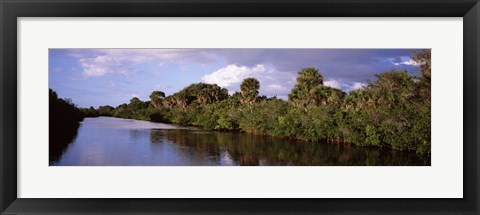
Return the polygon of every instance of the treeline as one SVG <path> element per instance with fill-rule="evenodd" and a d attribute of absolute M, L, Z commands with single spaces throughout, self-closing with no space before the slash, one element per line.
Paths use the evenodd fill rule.
<path fill-rule="evenodd" d="M 57 160 L 63 151 L 73 139 L 76 135 L 79 124 L 84 118 L 84 114 L 73 104 L 71 100 L 58 98 L 58 95 L 51 89 L 49 89 L 49 158 L 50 162 Z"/>
<path fill-rule="evenodd" d="M 198 126 L 206 129 L 236 131 L 311 141 L 325 140 L 350 142 L 356 145 L 386 147 L 398 150 L 414 150 L 419 154 L 430 155 L 430 129 L 431 123 L 430 80 L 431 74 L 430 49 L 412 54 L 412 59 L 420 65 L 418 69 L 422 75 L 418 77 L 403 71 L 393 70 L 375 75 L 377 80 L 368 82 L 367 86 L 348 93 L 323 85 L 324 78 L 321 73 L 314 67 L 303 68 L 298 74 L 296 83 L 288 96 L 288 102 L 275 97 L 269 98 L 259 95 L 260 84 L 258 80 L 251 78 L 244 79 L 240 91 L 230 96 L 227 90 L 214 84 L 196 83 L 188 86 L 175 94 L 167 96 L 161 91 L 151 92 L 150 101 L 142 101 L 135 97 L 127 104 L 122 104 L 116 107 L 102 106 L 96 108 L 81 109 L 85 116 L 108 116 Z"/>

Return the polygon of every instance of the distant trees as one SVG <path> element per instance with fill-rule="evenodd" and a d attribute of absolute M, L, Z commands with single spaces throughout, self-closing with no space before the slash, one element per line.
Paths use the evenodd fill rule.
<path fill-rule="evenodd" d="M 183 110 L 185 111 L 188 105 L 194 103 L 203 105 L 220 101 L 228 97 L 228 91 L 219 87 L 219 86 L 215 84 L 195 83 L 197 84 L 192 84 L 188 86 L 180 91 L 174 94 L 170 97 L 167 97 L 167 101 L 164 102 L 164 105 L 171 109 L 175 105 L 179 106 Z"/>
<path fill-rule="evenodd" d="M 84 117 L 98 117 L 99 115 L 98 111 L 93 107 L 92 106 L 89 108 L 80 108 L 80 110 L 82 113 Z"/>
<path fill-rule="evenodd" d="M 132 117 L 132 113 L 128 108 L 128 104 L 124 103 L 125 104 L 118 105 L 115 109 L 113 113 L 114 118 L 115 117 L 124 118 L 130 118 Z"/>
<path fill-rule="evenodd" d="M 132 110 L 132 111 L 142 109 L 146 107 L 145 103 L 136 97 L 133 97 L 130 101 L 129 105 L 128 103 L 128 108 Z"/>
<path fill-rule="evenodd" d="M 107 105 L 103 106 L 101 106 L 97 109 L 99 117 L 100 116 L 113 116 L 115 110 L 116 109 L 111 106 Z"/>
<path fill-rule="evenodd" d="M 384 147 L 400 150 L 415 150 L 419 154 L 428 155 L 430 151 L 431 124 L 430 83 L 431 74 L 430 49 L 412 54 L 412 61 L 419 65 L 419 71 L 423 76 L 418 77 L 405 71 L 392 70 L 374 75 L 376 80 L 368 82 L 365 87 L 345 93 L 341 90 L 324 85 L 324 76 L 314 67 L 301 68 L 297 76 L 296 83 L 288 96 L 288 101 L 259 95 L 260 83 L 256 78 L 244 78 L 239 91 L 229 97 L 227 89 L 214 84 L 198 83 L 192 84 L 168 97 L 161 91 L 151 92 L 150 101 L 142 101 L 135 97 L 131 99 L 129 104 L 122 104 L 116 107 L 102 106 L 97 109 L 98 115 L 113 116 L 118 117 L 197 126 L 207 129 L 239 131 L 284 138 L 290 138 L 311 141 L 326 140 L 336 142 L 348 142 L 361 146 L 371 146 Z"/>

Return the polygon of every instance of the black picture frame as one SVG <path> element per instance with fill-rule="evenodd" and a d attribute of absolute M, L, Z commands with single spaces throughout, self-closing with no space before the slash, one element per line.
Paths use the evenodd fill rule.
<path fill-rule="evenodd" d="M 0 159 L 0 214 L 229 214 L 479 214 L 479 149 L 478 145 L 479 121 L 479 75 L 480 5 L 477 0 L 283 0 L 144 0 L 140 1 L 130 0 L 109 1 L 75 0 L 0 0 L 1 27 L 0 60 L 1 69 L 0 114 L 0 144 L 1 148 Z M 194 17 L 463 17 L 463 42 L 464 123 L 463 198 L 457 199 L 297 199 L 33 199 L 17 198 L 17 55 L 17 17 L 177 17 L 189 16 Z"/>

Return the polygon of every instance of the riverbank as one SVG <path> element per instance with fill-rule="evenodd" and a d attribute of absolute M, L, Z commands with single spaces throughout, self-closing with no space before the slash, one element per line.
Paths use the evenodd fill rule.
<path fill-rule="evenodd" d="M 348 141 L 344 139 L 337 138 L 337 139 L 332 138 L 328 138 L 320 140 L 312 140 L 304 139 L 293 137 L 280 137 L 265 133 L 246 132 L 239 129 L 231 130 L 223 129 L 221 130 L 209 129 L 199 126 L 192 125 L 176 124 L 164 122 L 156 122 L 147 120 L 135 119 L 126 119 L 129 120 L 134 120 L 142 122 L 159 123 L 166 125 L 170 125 L 175 127 L 177 129 L 195 129 L 210 132 L 221 132 L 230 133 L 232 132 L 242 134 L 257 136 L 261 136 L 273 138 L 280 140 L 293 141 L 297 142 L 318 143 L 324 143 L 353 145 L 357 147 L 370 148 L 379 148 L 387 151 L 391 150 L 401 152 L 405 152 L 409 153 L 412 152 L 416 152 L 415 150 L 401 149 L 397 149 L 385 144 L 377 146 L 375 145 L 358 145 L 354 143 Z M 417 155 L 426 158 L 430 158 L 430 154 L 419 154 Z M 98 117 L 111 117 L 113 116 L 95 116 Z M 113 118 L 125 119 L 126 118 L 113 117 Z"/>
<path fill-rule="evenodd" d="M 208 131 L 197 129 L 174 128 L 170 125 L 159 123 L 148 128 L 143 121 L 110 117 L 99 117 L 97 118 L 85 118 L 80 127 L 77 135 L 57 161 L 51 162 L 51 166 L 233 166 L 237 165 L 246 166 L 363 166 L 367 165 L 388 166 L 419 166 L 430 165 L 430 160 L 416 156 L 416 153 L 390 151 L 378 148 L 360 147 L 350 144 L 333 144 L 325 142 L 319 142 L 319 144 L 309 144 L 303 141 L 285 140 L 259 135 L 254 135 L 238 132 L 228 132 Z"/>

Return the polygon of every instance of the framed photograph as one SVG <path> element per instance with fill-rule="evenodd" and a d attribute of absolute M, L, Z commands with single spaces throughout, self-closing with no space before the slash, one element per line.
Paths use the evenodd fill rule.
<path fill-rule="evenodd" d="M 5 1 L 0 6 L 2 35 L 1 44 L 1 157 L 0 208 L 2 214 L 100 214 L 104 213 L 149 214 L 285 214 L 397 213 L 402 214 L 479 214 L 478 156 L 479 30 L 480 6 L 477 0 L 459 1 L 281 1 L 96 1 L 82 0 L 46 1 Z"/>

